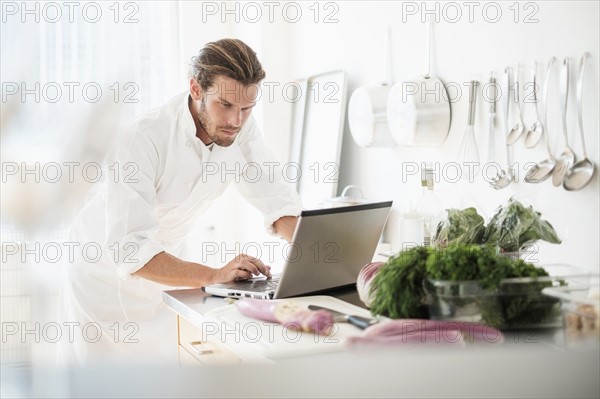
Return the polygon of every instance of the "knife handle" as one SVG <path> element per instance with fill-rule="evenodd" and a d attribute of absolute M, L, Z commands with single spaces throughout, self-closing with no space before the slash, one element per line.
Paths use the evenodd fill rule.
<path fill-rule="evenodd" d="M 369 318 L 353 315 L 349 315 L 347 318 L 347 322 L 363 330 L 374 324 L 375 324 L 379 321 L 376 319 Z"/>

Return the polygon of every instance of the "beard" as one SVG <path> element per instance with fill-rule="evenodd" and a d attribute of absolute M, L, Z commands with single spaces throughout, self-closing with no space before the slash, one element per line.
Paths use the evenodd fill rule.
<path fill-rule="evenodd" d="M 233 131 L 237 133 L 241 130 L 241 128 L 237 128 L 227 125 L 220 126 L 213 122 L 210 117 L 206 109 L 206 105 L 204 101 L 201 101 L 200 109 L 197 115 L 200 123 L 211 140 L 217 145 L 223 147 L 228 147 L 234 142 L 237 135 L 231 136 L 226 135 L 223 133 L 219 134 L 221 128 L 228 131 Z"/>

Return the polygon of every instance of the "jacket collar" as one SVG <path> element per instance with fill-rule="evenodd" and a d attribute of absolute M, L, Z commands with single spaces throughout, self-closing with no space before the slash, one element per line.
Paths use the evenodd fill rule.
<path fill-rule="evenodd" d="M 196 127 L 192 116 L 190 112 L 188 102 L 190 99 L 189 92 L 187 92 L 182 96 L 182 100 L 180 106 L 179 115 L 180 125 L 182 129 L 186 136 L 192 138 L 197 139 L 196 134 Z"/>

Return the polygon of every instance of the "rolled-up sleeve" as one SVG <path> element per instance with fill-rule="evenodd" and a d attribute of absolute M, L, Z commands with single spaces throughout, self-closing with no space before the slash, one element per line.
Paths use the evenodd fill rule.
<path fill-rule="evenodd" d="M 265 227 L 270 234 L 275 234 L 273 223 L 285 216 L 298 216 L 302 209 L 300 198 L 293 185 L 293 181 L 284 180 L 282 171 L 287 168 L 283 165 L 266 145 L 252 117 L 246 122 L 249 124 L 247 132 L 239 143 L 241 152 L 246 162 L 240 182 L 237 186 L 240 193 L 256 208 L 263 214 Z"/>
<path fill-rule="evenodd" d="M 111 252 L 114 260 L 118 267 L 118 275 L 122 278 L 138 278 L 132 275 L 139 270 L 157 254 L 165 250 L 160 242 L 155 238 L 160 228 L 160 223 L 155 212 L 157 201 L 155 182 L 158 171 L 159 157 L 159 152 L 150 138 L 142 133 L 128 136 L 116 154 L 115 162 L 111 164 L 113 171 L 107 182 L 107 196 L 106 243 L 109 248 L 114 248 Z"/>

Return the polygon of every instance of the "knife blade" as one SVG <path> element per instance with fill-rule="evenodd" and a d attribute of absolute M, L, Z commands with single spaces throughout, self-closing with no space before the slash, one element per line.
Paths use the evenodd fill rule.
<path fill-rule="evenodd" d="M 374 324 L 378 323 L 380 321 L 377 319 L 364 317 L 356 315 L 346 314 L 326 307 L 322 307 L 317 305 L 310 305 L 307 307 L 311 310 L 325 310 L 330 312 L 333 314 L 335 322 L 345 322 L 353 325 L 361 329 L 365 329 Z"/>

